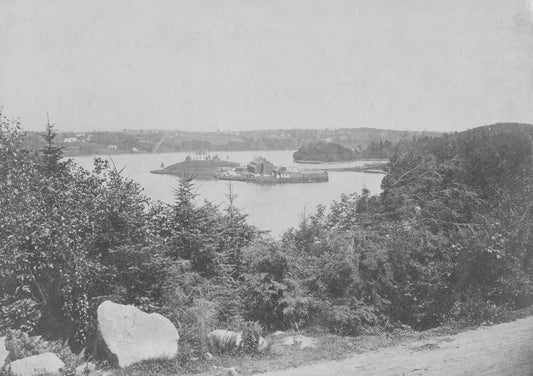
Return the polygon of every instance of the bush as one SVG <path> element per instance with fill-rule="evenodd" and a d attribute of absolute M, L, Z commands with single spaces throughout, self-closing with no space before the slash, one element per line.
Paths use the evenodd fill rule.
<path fill-rule="evenodd" d="M 6 349 L 10 352 L 6 362 L 11 362 L 20 359 L 49 352 L 56 354 L 65 364 L 69 369 L 73 369 L 82 362 L 85 355 L 83 351 L 78 355 L 75 355 L 68 346 L 68 342 L 56 341 L 44 341 L 41 336 L 31 336 L 26 332 L 19 330 L 8 330 L 6 334 Z"/>
<path fill-rule="evenodd" d="M 243 353 L 255 355 L 259 352 L 260 340 L 263 334 L 263 329 L 258 322 L 245 322 L 242 331 L 242 341 Z"/>
<path fill-rule="evenodd" d="M 299 289 L 296 280 L 289 274 L 292 267 L 289 255 L 274 242 L 270 241 L 259 241 L 246 249 L 244 253 L 246 272 L 244 276 L 243 296 L 244 302 L 245 318 L 253 321 L 257 321 L 269 329 L 286 328 L 290 327 L 291 323 L 288 315 L 294 316 L 297 307 L 290 304 L 299 302 L 298 295 Z"/>
<path fill-rule="evenodd" d="M 31 336 L 27 333 L 20 330 L 8 330 L 6 334 L 6 348 L 9 353 L 8 361 L 10 362 L 27 357 L 44 353 L 50 351 L 50 344 L 39 336 Z"/>
<path fill-rule="evenodd" d="M 497 323 L 503 321 L 506 316 L 506 311 L 505 307 L 499 306 L 489 301 L 483 300 L 480 294 L 472 293 L 468 295 L 465 301 L 457 301 L 447 315 L 447 321 L 458 324 L 462 326 L 475 326 L 485 324 Z"/>

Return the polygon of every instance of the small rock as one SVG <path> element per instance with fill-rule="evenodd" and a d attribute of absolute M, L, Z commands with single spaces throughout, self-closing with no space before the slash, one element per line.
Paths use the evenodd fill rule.
<path fill-rule="evenodd" d="M 205 355 L 206 359 L 209 360 L 213 360 L 214 356 L 209 352 L 208 351 Z"/>
<path fill-rule="evenodd" d="M 101 370 L 100 376 L 110 376 L 114 375 L 114 372 L 111 370 L 103 370 L 102 372 Z"/>
<path fill-rule="evenodd" d="M 58 373 L 65 369 L 65 365 L 54 353 L 44 353 L 42 354 L 28 357 L 11 362 L 8 367 L 14 375 L 21 376 L 33 376 L 48 373 Z"/>
<path fill-rule="evenodd" d="M 238 376 L 238 373 L 235 367 L 230 367 L 230 368 L 214 366 L 215 371 L 216 370 L 220 370 L 222 373 L 218 374 L 221 375 L 234 376 Z"/>
<path fill-rule="evenodd" d="M 0 337 L 0 369 L 2 368 L 6 361 L 9 355 L 9 353 L 6 348 L 6 337 Z"/>
<path fill-rule="evenodd" d="M 285 338 L 283 342 L 281 343 L 285 346 L 290 346 L 294 345 L 295 341 L 294 342 L 294 337 L 289 337 Z"/>
<path fill-rule="evenodd" d="M 262 352 L 266 350 L 268 348 L 269 344 L 267 340 L 264 337 L 260 336 L 258 342 L 258 351 Z"/>
<path fill-rule="evenodd" d="M 282 331 L 277 331 L 273 333 L 272 332 L 271 336 L 280 336 L 286 333 Z"/>
<path fill-rule="evenodd" d="M 91 374 L 89 375 L 94 376 L 112 376 L 114 375 L 114 371 L 109 369 L 105 369 L 107 370 L 98 370 Z"/>
<path fill-rule="evenodd" d="M 207 336 L 207 338 L 210 350 L 218 353 L 228 351 L 236 351 L 241 347 L 242 343 L 242 332 L 238 332 L 223 330 L 218 329 L 210 332 Z"/>
<path fill-rule="evenodd" d="M 408 345 L 408 348 L 412 350 L 417 351 L 431 350 L 437 348 L 439 348 L 439 344 L 437 342 L 433 341 L 416 341 Z"/>
<path fill-rule="evenodd" d="M 235 368 L 236 367 L 231 367 L 227 369 L 227 375 L 230 376 L 237 376 L 238 374 L 238 373 Z"/>
<path fill-rule="evenodd" d="M 313 338 L 300 335 L 296 336 L 292 336 L 285 338 L 283 342 L 282 341 L 282 345 L 286 346 L 290 346 L 297 345 L 300 349 L 311 348 L 316 348 L 316 340 Z"/>
<path fill-rule="evenodd" d="M 86 362 L 78 366 L 75 370 L 76 375 L 87 375 L 96 370 L 96 366 L 94 363 L 90 362 Z"/>
<path fill-rule="evenodd" d="M 310 348 L 316 348 L 316 341 L 314 338 L 303 336 L 298 336 L 295 338 L 295 342 L 298 343 L 298 344 L 301 349 Z"/>

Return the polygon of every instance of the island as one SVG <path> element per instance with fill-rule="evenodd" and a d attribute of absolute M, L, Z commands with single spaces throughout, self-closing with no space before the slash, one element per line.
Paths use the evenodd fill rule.
<path fill-rule="evenodd" d="M 186 157 L 184 161 L 173 164 L 163 169 L 149 171 L 154 174 L 165 174 L 181 176 L 193 176 L 200 179 L 214 179 L 219 172 L 225 169 L 231 169 L 239 166 L 239 163 L 230 161 L 221 160 L 217 155 L 213 156 L 202 153 L 198 153 L 194 155 Z"/>
<path fill-rule="evenodd" d="M 294 161 L 298 163 L 313 163 L 336 162 L 346 162 L 355 161 L 357 158 L 356 153 L 351 149 L 342 145 L 330 142 L 315 142 L 302 147 L 293 154 Z"/>

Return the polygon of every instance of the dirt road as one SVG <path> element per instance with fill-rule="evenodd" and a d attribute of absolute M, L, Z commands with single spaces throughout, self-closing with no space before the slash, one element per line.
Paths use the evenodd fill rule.
<path fill-rule="evenodd" d="M 514 376 L 533 376 L 533 316 L 512 322 L 488 327 L 483 327 L 451 336 L 435 338 L 422 342 L 414 342 L 377 351 L 359 354 L 342 361 L 331 361 L 288 370 L 263 373 L 262 376 L 331 376 L 336 375 L 357 376 L 428 375 L 432 376 L 475 375 Z"/>

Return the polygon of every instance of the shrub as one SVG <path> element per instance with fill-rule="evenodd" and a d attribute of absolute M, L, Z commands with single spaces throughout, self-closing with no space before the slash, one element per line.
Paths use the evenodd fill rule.
<path fill-rule="evenodd" d="M 258 241 L 244 251 L 244 257 L 246 268 L 244 276 L 243 296 L 244 302 L 245 318 L 253 321 L 257 321 L 269 329 L 284 328 L 290 327 L 291 322 L 286 314 L 293 314 L 296 307 L 289 304 L 299 302 L 295 295 L 300 291 L 296 281 L 290 274 L 292 266 L 288 254 L 279 247 L 274 241 Z"/>
<path fill-rule="evenodd" d="M 244 323 L 242 330 L 242 348 L 244 353 L 249 354 L 255 355 L 259 352 L 260 340 L 262 338 L 263 330 L 262 326 L 257 322 L 251 322 L 249 321 Z"/>
<path fill-rule="evenodd" d="M 8 330 L 6 334 L 6 349 L 8 350 L 9 354 L 7 361 L 12 362 L 16 360 L 35 355 L 51 352 L 57 355 L 65 364 L 69 369 L 73 369 L 82 362 L 85 355 L 83 351 L 80 354 L 76 355 L 72 352 L 67 342 L 57 341 L 44 341 L 41 336 L 31 336 L 26 332 L 19 330 Z"/>
<path fill-rule="evenodd" d="M 10 362 L 30 356 L 41 354 L 49 351 L 50 345 L 47 341 L 42 340 L 41 336 L 31 336 L 26 332 L 19 330 L 8 330 L 6 334 L 6 348 L 9 353 L 8 361 Z"/>
<path fill-rule="evenodd" d="M 449 313 L 447 315 L 447 321 L 464 326 L 475 326 L 483 324 L 497 323 L 503 320 L 506 314 L 505 307 L 499 306 L 492 302 L 483 300 L 479 293 L 470 293 L 464 301 L 456 301 Z"/>

